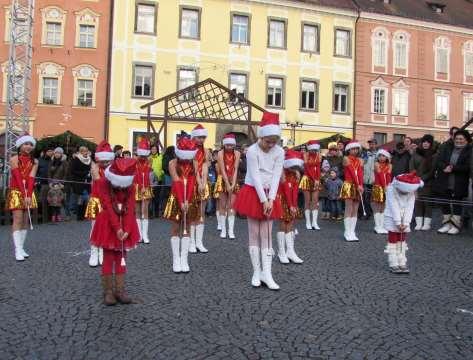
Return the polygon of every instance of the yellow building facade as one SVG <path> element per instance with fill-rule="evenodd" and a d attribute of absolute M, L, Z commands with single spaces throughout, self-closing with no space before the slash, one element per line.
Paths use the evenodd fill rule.
<path fill-rule="evenodd" d="M 146 121 L 139 118 L 146 113 L 140 106 L 154 99 L 162 97 L 201 80 L 210 78 L 243 94 L 254 103 L 270 111 L 278 112 L 283 129 L 284 144 L 299 144 L 313 138 L 323 138 L 338 132 L 351 137 L 353 125 L 354 48 L 356 9 L 322 7 L 302 1 L 234 0 L 147 0 L 143 1 L 115 1 L 114 15 L 109 120 L 109 141 L 113 144 L 121 144 L 130 149 L 134 147 L 136 138 L 146 130 Z M 189 132 L 196 124 L 179 122 L 168 124 L 168 145 L 173 145 L 177 134 L 183 130 Z M 205 124 L 210 133 L 206 145 L 212 147 L 219 142 L 218 124 Z M 153 115 L 162 115 L 164 111 L 162 104 L 152 108 Z M 295 139 L 289 123 L 302 125 L 296 128 Z M 157 121 L 153 124 L 158 128 L 161 124 Z"/>

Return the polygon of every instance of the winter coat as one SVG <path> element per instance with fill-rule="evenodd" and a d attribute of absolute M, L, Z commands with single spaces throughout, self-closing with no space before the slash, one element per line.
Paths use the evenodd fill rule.
<path fill-rule="evenodd" d="M 85 182 L 90 181 L 90 174 L 91 164 L 85 164 L 78 159 L 80 158 L 74 157 L 70 163 L 70 180 L 73 181 L 72 186 L 72 190 L 75 194 L 82 195 L 84 191 L 89 192 L 90 190 L 90 185 Z"/>
<path fill-rule="evenodd" d="M 333 178 L 329 178 L 325 181 L 325 185 L 327 192 L 327 198 L 330 200 L 338 200 L 340 195 L 340 191 L 343 184 L 343 181 L 339 178 L 331 179 Z"/>
<path fill-rule="evenodd" d="M 55 160 L 54 156 L 53 159 L 49 162 L 48 173 L 48 178 L 50 179 L 61 180 L 65 180 L 66 178 L 67 166 L 66 159 L 67 159 L 65 155 L 63 155 L 62 159 L 58 160 L 60 161 L 55 161 Z"/>
<path fill-rule="evenodd" d="M 410 223 L 411 223 L 414 210 L 416 194 L 415 192 L 407 193 L 400 193 L 392 183 L 387 187 L 386 196 L 386 206 L 384 214 L 384 228 L 388 231 L 395 232 L 399 232 L 398 225 L 403 225 L 407 226 L 405 232 L 410 232 Z"/>
<path fill-rule="evenodd" d="M 45 156 L 41 156 L 38 160 L 38 168 L 37 172 L 36 177 L 41 178 L 39 181 L 41 185 L 47 185 L 49 181 L 45 178 L 48 178 L 48 169 L 51 159 L 50 157 Z"/>
<path fill-rule="evenodd" d="M 392 176 L 394 177 L 401 174 L 406 173 L 408 173 L 410 168 L 410 163 L 411 155 L 407 150 L 403 153 L 399 153 L 399 152 L 395 150 L 392 156 L 391 162 L 392 164 Z"/>
<path fill-rule="evenodd" d="M 472 152 L 471 145 L 466 145 L 462 150 L 451 174 L 442 171 L 450 164 L 450 160 L 454 147 L 452 143 L 442 147 L 440 154 L 438 154 L 435 168 L 436 170 L 436 176 L 433 185 L 434 193 L 440 196 L 445 196 L 449 195 L 449 178 L 452 173 L 454 175 L 453 197 L 458 198 L 464 198 L 468 196 L 471 155 Z"/>
<path fill-rule="evenodd" d="M 325 160 L 327 160 L 330 165 L 330 169 L 337 168 L 337 172 L 342 179 L 343 179 L 343 156 L 339 156 L 337 155 L 335 156 L 327 156 L 326 155 Z"/>
<path fill-rule="evenodd" d="M 362 158 L 364 163 L 364 176 L 363 183 L 369 185 L 373 185 L 374 181 L 374 166 L 376 159 L 376 151 L 372 151 L 368 150 L 362 154 Z"/>
<path fill-rule="evenodd" d="M 436 156 L 433 149 L 427 150 L 427 151 L 421 148 L 417 148 L 411 156 L 409 167 L 409 171 L 416 171 L 417 176 L 421 178 L 424 183 L 424 187 L 418 191 L 419 195 L 429 195 L 431 194 L 433 179 L 434 181 L 435 167 L 435 160 Z"/>

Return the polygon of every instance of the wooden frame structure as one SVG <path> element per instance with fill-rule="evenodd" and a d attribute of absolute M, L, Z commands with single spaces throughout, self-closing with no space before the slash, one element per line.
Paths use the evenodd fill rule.
<path fill-rule="evenodd" d="M 142 105 L 140 109 L 146 109 L 146 114 L 140 117 L 147 120 L 147 131 L 149 136 L 153 132 L 157 137 L 157 144 L 160 150 L 166 148 L 168 141 L 167 130 L 169 122 L 214 123 L 219 124 L 242 125 L 247 127 L 248 135 L 251 140 L 255 140 L 256 136 L 252 127 L 258 125 L 259 121 L 252 121 L 254 110 L 257 110 L 263 113 L 265 109 L 250 101 L 241 95 L 210 78 L 209 78 L 193 85 Z M 152 116 L 151 108 L 159 103 L 164 103 L 164 114 L 161 116 Z M 158 131 L 157 131 L 152 121 L 163 121 Z M 160 136 L 163 131 L 163 143 L 161 143 Z"/>

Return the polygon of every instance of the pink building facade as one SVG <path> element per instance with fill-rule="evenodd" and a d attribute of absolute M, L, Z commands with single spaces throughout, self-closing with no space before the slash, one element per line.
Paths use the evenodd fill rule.
<path fill-rule="evenodd" d="M 473 29 L 382 14 L 364 12 L 362 7 L 356 31 L 355 106 L 355 136 L 364 143 L 371 138 L 376 138 L 379 144 L 392 141 L 400 141 L 404 136 L 419 137 L 426 133 L 434 135 L 437 140 L 441 141 L 448 137 L 448 131 L 451 126 L 462 126 L 469 118 L 473 117 Z"/>

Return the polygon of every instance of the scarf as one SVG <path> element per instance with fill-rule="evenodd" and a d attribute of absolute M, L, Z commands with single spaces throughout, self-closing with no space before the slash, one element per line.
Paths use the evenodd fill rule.
<path fill-rule="evenodd" d="M 85 157 L 81 154 L 79 153 L 78 152 L 77 157 L 84 165 L 90 165 L 91 163 L 91 157 Z"/>

